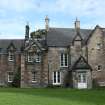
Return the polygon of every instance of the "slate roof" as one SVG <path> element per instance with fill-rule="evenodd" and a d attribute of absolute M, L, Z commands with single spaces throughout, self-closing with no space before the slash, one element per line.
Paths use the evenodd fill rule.
<path fill-rule="evenodd" d="M 47 34 L 47 45 L 51 47 L 55 47 L 53 46 L 60 47 L 65 47 L 71 44 L 71 43 L 73 39 L 76 35 L 76 33 L 75 29 L 71 28 L 50 28 Z M 88 29 L 80 29 L 80 33 L 82 37 L 82 38 L 84 41 L 85 42 L 89 36 L 92 30 Z"/>
<path fill-rule="evenodd" d="M 15 47 L 17 50 L 18 51 L 20 51 L 24 44 L 24 39 L 0 39 L 0 52 L 6 52 L 7 49 L 10 44 L 13 43 Z"/>
<path fill-rule="evenodd" d="M 71 28 L 50 28 L 48 33 L 47 34 L 47 43 L 48 47 L 66 47 L 71 44 L 71 43 L 73 39 L 76 35 L 76 33 L 75 29 Z M 0 53 L 2 48 L 2 51 L 6 51 L 8 47 L 11 42 L 12 42 L 18 51 L 19 50 L 20 50 L 22 46 L 23 48 L 24 43 L 24 39 L 0 39 Z M 88 39 L 89 36 L 92 31 L 93 30 L 87 29 L 80 29 L 80 33 L 84 42 Z M 41 41 L 41 43 L 44 47 L 45 46 L 45 42 Z"/>

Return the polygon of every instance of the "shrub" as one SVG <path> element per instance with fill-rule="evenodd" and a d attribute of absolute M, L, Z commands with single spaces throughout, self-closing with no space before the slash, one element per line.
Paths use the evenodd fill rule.
<path fill-rule="evenodd" d="M 13 87 L 20 87 L 21 74 L 21 70 L 20 67 L 18 67 L 15 73 L 14 78 L 12 84 Z"/>

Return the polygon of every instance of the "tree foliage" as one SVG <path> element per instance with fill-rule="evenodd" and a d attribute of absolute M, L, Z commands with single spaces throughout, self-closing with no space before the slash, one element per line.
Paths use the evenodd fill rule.
<path fill-rule="evenodd" d="M 21 71 L 20 67 L 17 67 L 17 69 L 15 73 L 14 78 L 12 84 L 13 87 L 20 87 L 21 75 Z"/>

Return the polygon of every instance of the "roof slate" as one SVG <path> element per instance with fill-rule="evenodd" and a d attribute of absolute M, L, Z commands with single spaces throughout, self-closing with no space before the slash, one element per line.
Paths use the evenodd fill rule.
<path fill-rule="evenodd" d="M 78 60 L 76 61 L 72 67 L 72 70 L 84 69 L 88 69 L 92 70 L 90 65 L 88 63 L 83 56 L 80 56 Z"/>
<path fill-rule="evenodd" d="M 1 52 L 6 52 L 7 49 L 10 44 L 13 43 L 13 44 L 17 50 L 18 51 L 22 50 L 21 49 L 24 45 L 24 39 L 0 39 L 0 46 Z"/>
<path fill-rule="evenodd" d="M 48 47 L 66 47 L 71 44 L 73 39 L 76 35 L 76 33 L 75 29 L 71 28 L 50 28 L 47 34 L 47 43 Z M 24 44 L 24 39 L 0 39 L 0 49 L 6 50 L 11 42 L 13 43 L 17 50 L 20 50 L 21 46 L 22 48 Z M 81 35 L 83 40 L 85 41 L 87 40 L 89 36 L 92 31 L 93 30 L 87 29 L 80 29 L 80 35 Z M 44 46 L 45 42 L 41 42 L 41 43 L 44 47 L 45 45 Z"/>
<path fill-rule="evenodd" d="M 65 47 L 71 44 L 73 39 L 76 35 L 76 33 L 75 29 L 71 28 L 50 28 L 48 33 L 47 34 L 47 45 L 51 47 L 55 47 L 53 46 L 60 47 Z M 81 35 L 83 40 L 86 41 L 90 34 L 92 30 L 88 29 L 80 29 L 80 35 Z"/>

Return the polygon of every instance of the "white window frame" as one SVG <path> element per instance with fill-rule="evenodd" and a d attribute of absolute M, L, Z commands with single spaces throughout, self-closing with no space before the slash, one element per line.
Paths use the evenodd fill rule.
<path fill-rule="evenodd" d="M 63 53 L 61 53 L 60 56 L 60 63 L 60 67 L 68 67 L 68 54 L 67 53 Z M 65 60 L 66 54 L 67 54 L 67 61 Z M 62 61 L 61 62 L 62 58 L 61 57 L 62 55 L 63 54 L 63 59 L 63 61 Z M 66 61 L 67 62 L 67 66 L 66 63 Z M 62 63 L 63 62 L 63 66 Z"/>
<path fill-rule="evenodd" d="M 8 59 L 8 61 L 14 61 L 14 53 L 13 52 L 9 52 Z"/>
<path fill-rule="evenodd" d="M 9 83 L 13 82 L 13 78 L 14 77 L 13 72 L 9 72 L 8 73 L 8 82 L 11 82 Z M 11 74 L 9 73 L 12 73 L 12 77 L 11 76 Z M 10 77 L 11 78 L 12 78 L 12 79 L 11 81 Z"/>
<path fill-rule="evenodd" d="M 33 62 L 33 57 L 31 52 L 28 52 L 28 62 Z"/>
<path fill-rule="evenodd" d="M 61 85 L 61 72 L 59 71 L 55 71 L 53 72 L 52 73 L 52 77 L 53 85 Z M 59 82 L 58 79 L 58 72 L 59 74 Z M 54 81 L 55 79 L 56 81 L 57 82 Z M 54 75 L 55 72 L 55 77 Z"/>
<path fill-rule="evenodd" d="M 38 54 L 34 56 L 36 56 L 36 59 L 35 59 L 37 63 L 41 62 L 41 56 Z"/>
<path fill-rule="evenodd" d="M 34 82 L 32 83 L 37 82 L 36 79 L 36 72 L 32 72 L 32 77 L 31 75 L 32 78 L 32 82 Z"/>
<path fill-rule="evenodd" d="M 85 73 L 78 73 L 78 83 L 87 83 L 87 74 Z"/>
<path fill-rule="evenodd" d="M 102 44 L 101 43 L 97 43 L 96 48 L 98 50 L 100 50 L 102 46 Z"/>

